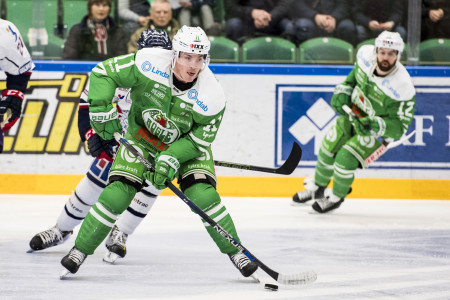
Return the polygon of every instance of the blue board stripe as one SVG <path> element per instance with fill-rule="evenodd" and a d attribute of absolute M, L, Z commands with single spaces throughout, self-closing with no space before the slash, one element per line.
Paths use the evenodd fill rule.
<path fill-rule="evenodd" d="M 211 70 L 216 74 L 245 75 L 318 75 L 327 76 L 331 75 L 340 76 L 346 76 L 354 66 L 350 65 L 303 65 L 281 64 L 210 64 Z M 71 73 L 90 72 L 97 62 L 87 61 L 52 61 L 38 60 L 34 62 L 36 66 L 35 71 L 62 71 Z M 406 66 L 407 69 L 411 76 L 438 77 L 450 77 L 450 67 L 446 67 Z"/>

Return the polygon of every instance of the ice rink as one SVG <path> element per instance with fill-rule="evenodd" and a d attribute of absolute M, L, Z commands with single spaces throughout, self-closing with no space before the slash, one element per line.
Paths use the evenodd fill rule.
<path fill-rule="evenodd" d="M 53 226 L 68 196 L 0 195 L 0 299 L 196 299 L 245 299 L 384 299 L 450 299 L 450 201 L 347 199 L 336 213 L 323 215 L 313 214 L 310 206 L 292 207 L 288 198 L 222 198 L 234 220 L 243 245 L 268 266 L 281 273 L 287 274 L 310 270 L 317 272 L 318 278 L 315 283 L 301 286 L 280 286 L 277 292 L 267 291 L 259 284 L 242 277 L 226 256 L 221 254 L 207 234 L 200 220 L 182 201 L 175 197 L 160 197 L 147 217 L 127 243 L 128 255 L 113 266 L 101 261 L 105 250 L 103 243 L 93 256 L 89 256 L 78 272 L 65 280 L 59 280 L 61 269 L 60 261 L 73 245 L 75 238 L 71 237 L 65 244 L 39 252 L 28 254 L 28 243 L 34 234 Z M 268 277 L 261 269 L 258 274 L 264 282 Z"/>

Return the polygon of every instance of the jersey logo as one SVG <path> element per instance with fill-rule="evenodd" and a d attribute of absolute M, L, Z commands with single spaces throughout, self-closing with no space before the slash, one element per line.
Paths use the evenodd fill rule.
<path fill-rule="evenodd" d="M 188 93 L 188 98 L 195 101 L 195 102 L 204 112 L 208 111 L 208 109 L 207 105 L 202 102 L 204 101 L 199 100 L 198 97 L 198 91 L 195 89 L 190 89 Z"/>
<path fill-rule="evenodd" d="M 169 74 L 166 72 L 161 71 L 158 67 L 152 66 L 152 64 L 148 61 L 144 61 L 141 65 L 141 70 L 144 72 L 151 72 L 162 77 L 167 79 L 169 78 Z"/>
<path fill-rule="evenodd" d="M 181 132 L 175 123 L 167 117 L 165 113 L 158 109 L 147 109 L 142 112 L 142 115 L 146 128 L 162 142 L 166 144 L 170 144 L 179 139 Z"/>
<path fill-rule="evenodd" d="M 138 162 L 138 159 L 125 147 L 121 147 L 120 154 L 121 158 L 125 161 L 129 163 L 133 163 Z M 125 166 L 121 167 L 121 166 L 119 163 L 118 166 L 116 168 L 120 169 L 124 169 L 128 170 L 129 167 Z M 134 147 L 138 153 L 139 152 L 142 156 L 143 154 L 142 150 L 138 147 Z M 134 145 L 133 141 L 127 141 L 132 145 Z M 132 169 L 134 168 L 129 168 Z"/>
<path fill-rule="evenodd" d="M 9 30 L 14 37 L 15 37 L 15 41 L 17 41 L 18 37 L 16 32 L 14 31 L 13 30 L 8 24 L 8 30 L 9 28 L 8 32 Z"/>
<path fill-rule="evenodd" d="M 142 63 L 141 67 L 142 71 L 147 72 L 151 70 L 152 68 L 152 66 L 150 62 L 148 61 L 146 61 Z"/>

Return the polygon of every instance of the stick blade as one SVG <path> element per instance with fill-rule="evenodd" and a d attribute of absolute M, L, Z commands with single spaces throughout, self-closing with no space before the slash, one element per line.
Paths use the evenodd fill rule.
<path fill-rule="evenodd" d="M 296 169 L 301 159 L 302 155 L 302 149 L 298 143 L 294 142 L 289 156 L 282 166 L 278 168 L 277 172 L 278 174 L 289 175 Z"/>
<path fill-rule="evenodd" d="M 316 272 L 312 271 L 309 271 L 305 272 L 287 275 L 279 274 L 277 281 L 278 282 L 285 285 L 297 285 L 308 284 L 312 283 L 317 280 L 317 276 Z"/>

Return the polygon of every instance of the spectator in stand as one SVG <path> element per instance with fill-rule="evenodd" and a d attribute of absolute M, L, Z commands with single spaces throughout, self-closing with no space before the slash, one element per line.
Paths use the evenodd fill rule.
<path fill-rule="evenodd" d="M 63 50 L 62 58 L 69 60 L 84 60 L 103 61 L 109 58 L 128 53 L 124 42 L 125 36 L 120 25 L 116 24 L 113 19 L 109 16 L 111 9 L 111 0 L 88 0 L 87 5 L 88 15 L 84 17 L 80 23 L 73 26 L 70 31 Z"/>
<path fill-rule="evenodd" d="M 180 0 L 179 3 L 180 7 L 179 9 L 178 20 L 181 26 L 185 25 L 188 26 L 199 26 L 206 31 L 207 36 L 217 36 L 221 34 L 221 27 L 219 23 L 214 22 L 213 8 L 215 3 L 214 4 L 214 0 Z"/>
<path fill-rule="evenodd" d="M 118 11 L 122 26 L 126 36 L 127 40 L 130 38 L 133 33 L 141 27 L 146 27 L 150 19 L 149 11 L 150 11 L 150 0 L 118 0 Z"/>
<path fill-rule="evenodd" d="M 399 33 L 404 41 L 406 38 L 406 29 L 402 25 L 403 12 L 405 8 L 404 6 L 405 2 L 398 0 L 353 0 L 353 12 L 356 23 L 358 42 L 362 42 L 376 37 L 384 31 L 394 31 Z"/>
<path fill-rule="evenodd" d="M 143 31 L 147 29 L 158 30 L 164 30 L 169 36 L 171 40 L 178 30 L 180 26 L 176 19 L 173 18 L 172 13 L 172 9 L 170 4 L 168 0 L 153 0 L 151 4 L 150 17 L 149 21 L 145 27 L 142 27 L 135 31 L 131 37 L 128 43 L 128 53 L 134 53 L 137 49 L 137 43 Z"/>
<path fill-rule="evenodd" d="M 446 0 L 422 0 L 422 40 L 438 38 L 450 38 L 450 1 Z"/>
<path fill-rule="evenodd" d="M 349 11 L 351 11 L 349 0 L 324 0 L 320 1 L 316 0 L 296 0 L 291 13 L 295 23 L 295 30 L 298 44 L 312 38 L 324 36 L 330 36 L 345 40 L 353 45 L 356 45 L 357 41 L 355 37 L 356 33 L 356 28 L 354 23 L 349 18 Z"/>
<path fill-rule="evenodd" d="M 287 39 L 292 40 L 295 34 L 292 22 L 289 18 L 289 12 L 294 0 L 266 0 L 262 1 L 254 0 L 230 0 L 225 1 L 226 9 L 226 37 L 239 43 L 243 43 L 247 39 L 257 36 L 271 35 L 276 36 L 280 36 Z"/>

